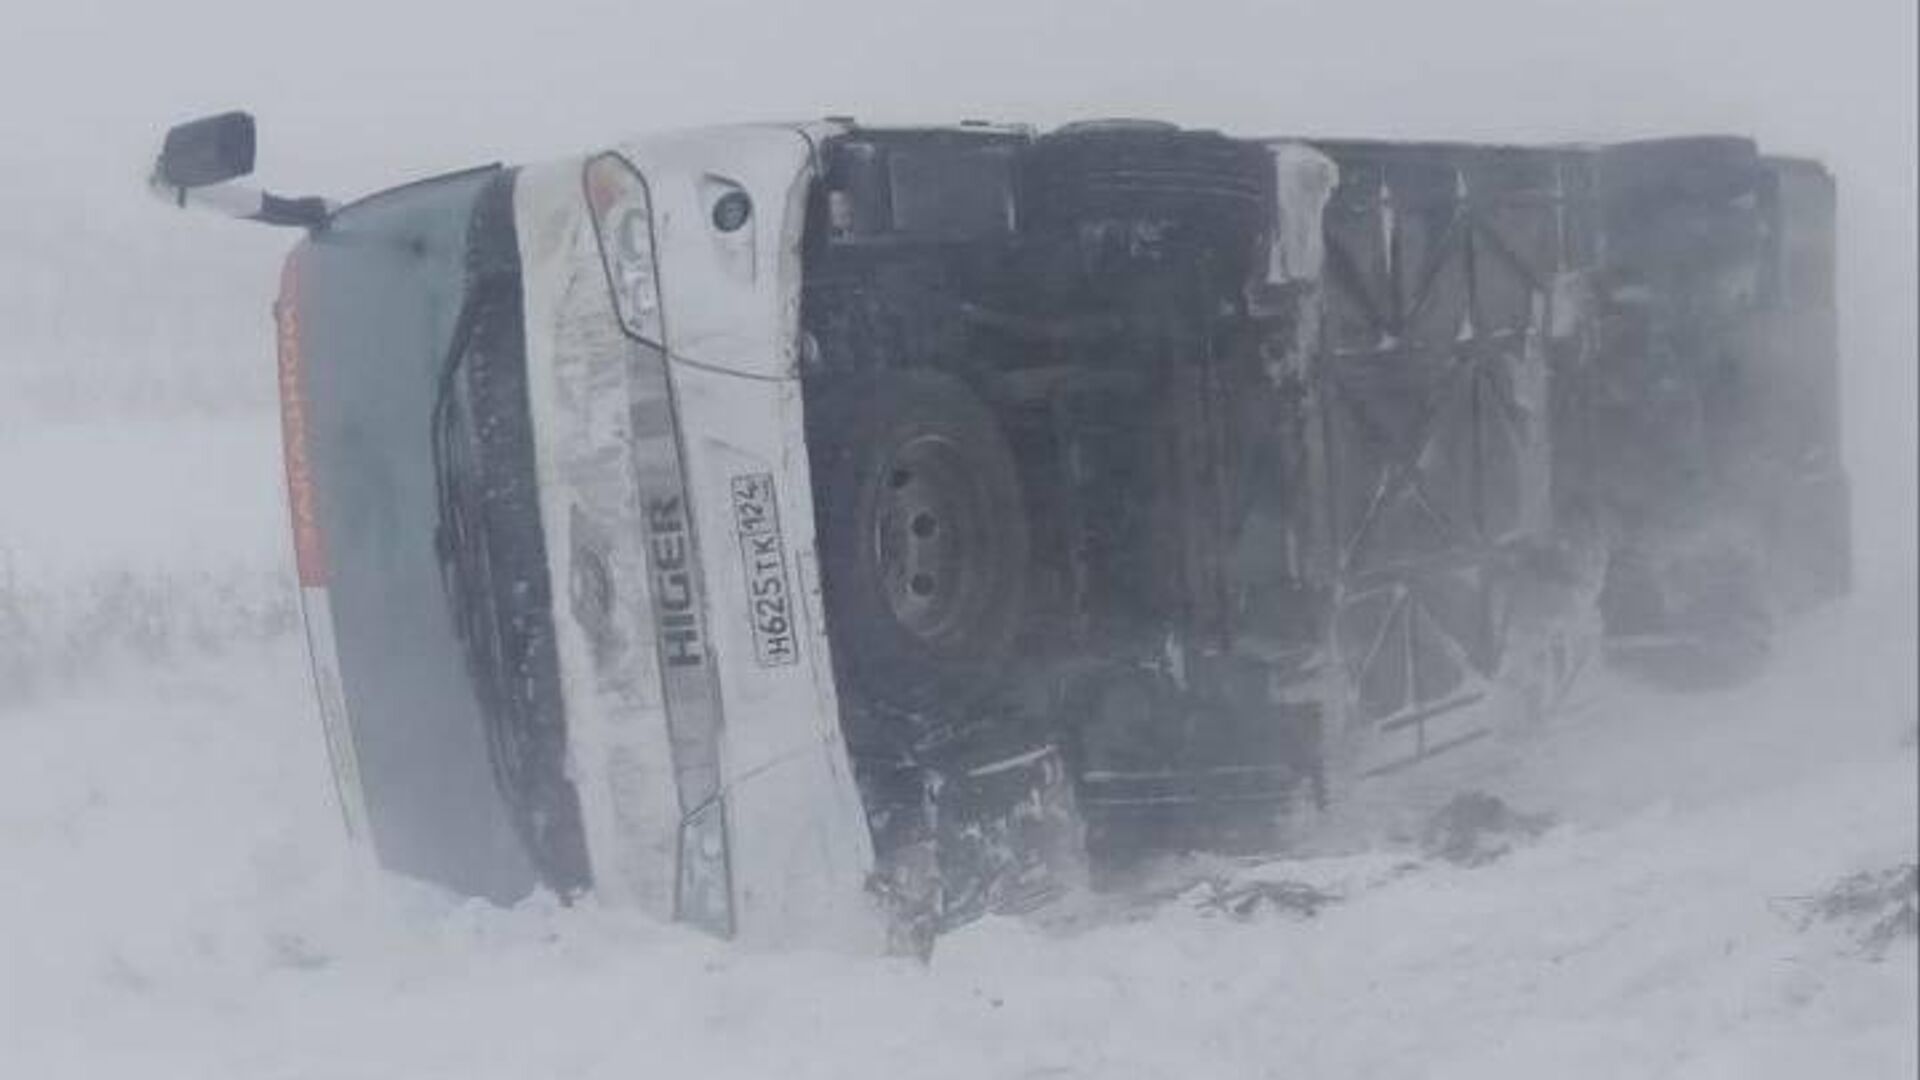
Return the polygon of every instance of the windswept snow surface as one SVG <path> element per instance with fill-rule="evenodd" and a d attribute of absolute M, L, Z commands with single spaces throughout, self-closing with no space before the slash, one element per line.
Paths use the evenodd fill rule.
<path fill-rule="evenodd" d="M 0 609 L 0 739 L 15 727 L 8 708 L 97 677 L 103 664 L 148 661 L 233 640 L 286 635 L 296 621 L 285 512 L 280 496 L 279 431 L 270 408 L 207 412 L 185 421 L 177 414 L 126 415 L 109 422 L 75 416 L 22 422 L 3 408 L 23 396 L 18 371 L 0 366 Z"/>
<path fill-rule="evenodd" d="M 292 35 L 255 0 L 11 4 L 0 39 L 0 551 L 0 1077 L 272 1080 L 818 1077 L 1113 1078 L 1914 1077 L 1917 955 L 1911 937 L 1873 961 L 1845 925 L 1801 927 L 1804 903 L 1846 876 L 1915 860 L 1914 24 L 1913 0 L 1808 5 L 1721 0 L 1036 4 L 1027 0 L 398 5 L 386 0 L 335 0 Z M 1165 866 L 1144 897 L 1085 899 L 1038 922 L 985 922 L 945 939 L 931 962 L 747 953 L 623 913 L 534 902 L 502 912 L 359 871 L 344 843 L 293 621 L 274 417 L 270 302 L 289 235 L 152 206 L 138 184 L 165 124 L 240 105 L 261 116 L 263 183 L 342 198 L 481 159 L 535 160 L 643 129 L 850 111 L 879 124 L 980 116 L 1053 123 L 1096 116 L 1154 116 L 1227 130 L 1551 142 L 1726 131 L 1829 162 L 1839 179 L 1846 424 L 1863 586 L 1855 604 L 1796 627 L 1770 674 L 1738 688 L 1679 697 L 1602 684 L 1586 707 L 1495 757 L 1364 791 L 1326 834 L 1365 842 L 1307 860 Z M 1421 810 L 1472 788 L 1559 823 L 1491 864 L 1460 868 L 1418 855 Z M 1310 918 L 1268 909 L 1237 920 L 1201 900 L 1264 881 L 1339 895 Z"/>
<path fill-rule="evenodd" d="M 1805 902 L 1848 874 L 1913 861 L 1916 847 L 1912 594 L 1888 593 L 1798 625 L 1771 673 L 1738 688 L 1677 697 L 1604 681 L 1580 709 L 1495 756 L 1379 791 L 1373 802 L 1431 801 L 1452 786 L 1485 790 L 1559 823 L 1502 858 L 1470 869 L 1424 858 L 1380 816 L 1361 850 L 1256 865 L 1199 861 L 1162 867 L 1151 896 L 1082 898 L 1038 921 L 989 920 L 943 939 L 931 963 L 811 954 L 752 954 L 625 913 L 535 900 L 509 911 L 465 903 L 360 868 L 343 841 L 299 647 L 286 633 L 169 663 L 126 662 L 0 710 L 0 1076 L 190 1078 L 913 1077 L 1908 1077 L 1915 1074 L 1916 955 L 1911 937 L 1874 960 L 1844 925 L 1801 926 Z M 1311 917 L 1266 908 L 1239 919 L 1201 898 L 1257 881 L 1307 884 L 1339 897 Z M 218 532 L 260 540 L 234 561 L 270 551 L 264 536 L 221 521 Z"/>

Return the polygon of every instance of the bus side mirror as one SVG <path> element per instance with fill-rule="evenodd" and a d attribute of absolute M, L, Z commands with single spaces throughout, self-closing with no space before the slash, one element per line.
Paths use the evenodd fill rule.
<path fill-rule="evenodd" d="M 256 143 L 254 118 L 246 112 L 235 111 L 194 120 L 171 128 L 167 133 L 156 169 L 156 179 L 174 189 L 192 189 L 221 183 L 249 175 L 254 167 Z"/>

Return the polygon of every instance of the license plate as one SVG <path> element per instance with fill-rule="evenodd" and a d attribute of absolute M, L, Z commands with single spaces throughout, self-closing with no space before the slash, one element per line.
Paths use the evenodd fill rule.
<path fill-rule="evenodd" d="M 773 479 L 769 473 L 753 473 L 734 476 L 731 482 L 732 503 L 736 534 L 741 553 L 750 625 L 753 629 L 756 660 L 762 667 L 771 667 L 796 664 L 799 656 L 795 605 L 789 577 Z"/>

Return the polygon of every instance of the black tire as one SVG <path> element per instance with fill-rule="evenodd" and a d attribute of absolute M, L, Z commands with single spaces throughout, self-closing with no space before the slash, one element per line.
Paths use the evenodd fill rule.
<path fill-rule="evenodd" d="M 1102 220 L 1184 220 L 1225 237 L 1247 238 L 1264 226 L 1271 206 L 1272 161 L 1260 145 L 1228 139 L 1214 132 L 1121 127 L 1065 130 L 1037 141 L 1029 160 L 1029 211 L 1042 229 Z"/>
<path fill-rule="evenodd" d="M 823 395 L 812 422 L 820 522 L 820 544 L 827 612 L 839 665 L 857 690 L 875 704 L 916 712 L 974 701 L 998 685 L 1023 621 L 1029 542 L 1020 482 L 1012 453 L 990 410 L 960 381 L 930 372 L 895 372 L 841 385 Z"/>

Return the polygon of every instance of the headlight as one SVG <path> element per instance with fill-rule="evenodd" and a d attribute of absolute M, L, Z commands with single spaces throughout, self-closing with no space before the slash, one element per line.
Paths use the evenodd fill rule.
<path fill-rule="evenodd" d="M 619 154 L 609 152 L 589 160 L 584 173 L 585 194 L 592 214 L 599 247 L 620 322 L 628 334 L 642 341 L 665 347 L 649 194 L 643 176 Z"/>
<path fill-rule="evenodd" d="M 730 938 L 734 931 L 725 803 L 717 796 L 687 816 L 681 825 L 676 906 L 676 918 L 722 938 Z"/>
<path fill-rule="evenodd" d="M 677 797 L 682 813 L 677 846 L 675 918 L 721 937 L 733 936 L 734 918 L 726 805 L 719 787 L 719 771 L 712 747 L 718 733 L 717 697 L 691 701 L 668 684 L 666 698 Z M 601 257 L 621 326 L 629 336 L 660 351 L 643 358 L 643 363 L 663 366 L 665 345 L 650 194 L 642 174 L 619 154 L 610 152 L 593 157 L 585 166 L 582 179 Z M 727 219 L 743 226 L 751 211 L 750 205 L 730 208 Z M 691 659 L 702 665 L 683 677 L 703 681 L 711 677 L 697 654 Z M 648 553 L 658 589 L 663 571 L 655 548 Z M 685 521 L 676 521 L 673 535 L 685 539 Z M 697 599 L 690 591 L 684 599 L 697 606 Z"/>

